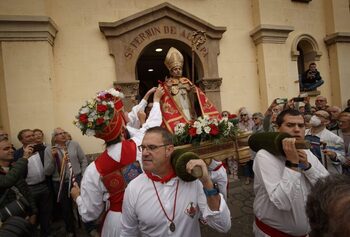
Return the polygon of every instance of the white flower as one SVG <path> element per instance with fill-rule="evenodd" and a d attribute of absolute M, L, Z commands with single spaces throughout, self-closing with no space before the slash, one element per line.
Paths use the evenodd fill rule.
<path fill-rule="evenodd" d="M 80 113 L 80 114 L 84 114 L 89 113 L 90 109 L 89 108 L 84 106 L 84 107 L 81 108 Z"/>
<path fill-rule="evenodd" d="M 202 128 L 200 127 L 196 129 L 196 134 L 199 135 L 202 133 Z"/>
<path fill-rule="evenodd" d="M 124 98 L 124 94 L 118 91 L 113 88 L 111 88 L 106 91 L 106 92 L 110 94 L 115 97 Z"/>
<path fill-rule="evenodd" d="M 103 106 L 104 105 L 107 105 L 107 102 L 106 101 L 102 101 Z"/>
<path fill-rule="evenodd" d="M 95 135 L 95 131 L 91 129 L 87 129 L 86 131 L 86 135 L 89 136 L 94 136 Z"/>
<path fill-rule="evenodd" d="M 205 126 L 204 129 L 205 133 L 209 134 L 211 130 L 212 129 L 208 126 Z"/>
<path fill-rule="evenodd" d="M 185 124 L 181 123 L 177 123 L 179 124 L 176 124 L 175 129 L 174 127 L 175 133 L 176 135 L 180 135 L 185 132 L 184 131 Z"/>
<path fill-rule="evenodd" d="M 201 129 L 202 125 L 199 121 L 195 121 L 193 125 L 193 127 L 198 128 L 196 129 Z"/>

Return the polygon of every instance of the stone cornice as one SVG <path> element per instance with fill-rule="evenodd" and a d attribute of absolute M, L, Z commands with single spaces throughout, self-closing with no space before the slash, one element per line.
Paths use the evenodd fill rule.
<path fill-rule="evenodd" d="M 331 45 L 337 43 L 350 43 L 350 32 L 335 32 L 335 33 L 328 35 L 324 38 L 324 43 L 325 41 L 326 45 Z"/>
<path fill-rule="evenodd" d="M 42 16 L 26 16 L 0 15 L 0 41 L 48 41 L 52 45 L 54 44 L 54 40 L 57 32 L 57 26 L 54 22 L 50 17 Z"/>
<path fill-rule="evenodd" d="M 191 28 L 195 25 L 197 30 L 202 30 L 206 32 L 207 36 L 216 39 L 222 39 L 222 34 L 226 31 L 226 27 L 218 27 L 211 24 L 167 2 L 161 4 L 143 11 L 120 20 L 115 22 L 100 22 L 99 24 L 100 30 L 104 33 L 106 37 L 113 37 L 122 35 L 146 25 L 164 18 L 172 19 L 174 21 Z"/>
<path fill-rule="evenodd" d="M 272 25 L 261 24 L 255 28 L 250 32 L 250 35 L 256 45 L 262 43 L 268 43 L 281 44 L 285 43 L 285 42 L 288 37 L 289 33 L 293 31 L 294 27 L 290 26 Z"/>

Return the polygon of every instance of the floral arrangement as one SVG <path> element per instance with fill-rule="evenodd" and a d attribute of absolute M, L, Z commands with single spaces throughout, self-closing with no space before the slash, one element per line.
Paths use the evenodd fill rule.
<path fill-rule="evenodd" d="M 88 100 L 80 109 L 78 115 L 77 114 L 73 123 L 82 131 L 83 135 L 93 136 L 97 133 L 102 131 L 109 123 L 113 119 L 114 115 L 114 102 L 116 97 L 123 98 L 124 94 L 112 88 L 98 93 L 97 94 L 96 98 Z"/>
<path fill-rule="evenodd" d="M 174 131 L 175 136 L 174 141 L 175 145 L 194 144 L 198 144 L 203 141 L 211 141 L 218 142 L 222 139 L 229 138 L 233 139 L 238 133 L 238 119 L 232 116 L 229 118 L 225 117 L 221 119 L 214 119 L 204 116 L 205 117 L 200 117 L 196 120 L 192 122 L 188 123 L 179 123 L 175 126 Z"/>

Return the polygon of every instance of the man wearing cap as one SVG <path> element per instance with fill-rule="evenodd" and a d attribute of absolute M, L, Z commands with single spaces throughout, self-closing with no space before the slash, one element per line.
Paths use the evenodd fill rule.
<path fill-rule="evenodd" d="M 150 127 L 160 125 L 162 120 L 160 110 L 159 101 L 163 94 L 163 89 L 160 87 L 155 90 L 153 100 L 153 106 L 151 111 L 149 117 L 140 129 L 134 129 L 132 138 L 126 141 L 124 134 L 126 133 L 123 106 L 122 102 L 120 97 L 114 96 L 114 114 L 116 123 L 110 123 L 96 136 L 106 141 L 106 150 L 93 162 L 87 168 L 81 184 L 81 189 L 76 185 L 71 191 L 72 198 L 76 201 L 79 212 L 84 222 L 88 222 L 96 220 L 104 210 L 108 210 L 104 219 L 101 237 L 114 236 L 119 236 L 120 232 L 120 221 L 124 191 L 127 183 L 141 172 L 142 172 L 136 161 L 141 154 L 137 151 L 137 146 L 140 145 L 145 131 Z"/>
<path fill-rule="evenodd" d="M 208 172 L 207 167 L 203 160 L 199 159 L 196 160 L 192 159 L 186 164 L 186 172 L 190 173 L 195 166 L 200 166 L 204 175 L 199 179 L 187 183 L 175 175 L 171 162 L 171 156 L 174 150 L 172 134 L 162 127 L 155 127 L 147 130 L 141 145 L 138 147 L 142 152 L 142 158 L 143 168 L 145 172 L 130 182 L 125 192 L 123 205 L 122 226 L 121 236 L 166 236 L 170 235 L 175 237 L 186 236 L 196 237 L 200 236 L 200 229 L 198 218 L 203 217 L 211 227 L 221 232 L 228 232 L 231 226 L 230 212 L 222 195 L 215 189 Z"/>
<path fill-rule="evenodd" d="M 167 54 L 164 62 L 170 73 L 170 77 L 166 79 L 163 85 L 165 91 L 165 95 L 161 101 L 161 108 L 163 117 L 163 121 L 169 131 L 173 132 L 176 124 L 180 122 L 182 123 L 186 123 L 197 118 L 198 116 L 205 115 L 216 118 L 216 117 L 221 116 L 215 107 L 208 99 L 205 94 L 188 79 L 182 76 L 183 63 L 184 61 L 182 54 L 175 48 L 171 47 Z"/>

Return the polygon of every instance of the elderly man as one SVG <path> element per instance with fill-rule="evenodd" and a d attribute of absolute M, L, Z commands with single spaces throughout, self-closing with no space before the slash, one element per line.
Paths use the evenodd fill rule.
<path fill-rule="evenodd" d="M 171 164 L 171 155 L 174 150 L 172 135 L 165 129 L 160 127 L 155 127 L 147 130 L 141 145 L 139 147 L 142 152 L 142 159 L 143 167 L 145 172 L 130 182 L 125 192 L 122 213 L 122 231 L 121 236 L 137 236 L 138 232 L 142 236 L 194 236 L 192 237 L 200 236 L 200 231 L 198 219 L 201 215 L 210 226 L 221 232 L 226 232 L 231 228 L 230 214 L 229 210 L 223 197 L 214 187 L 209 175 L 206 165 L 203 160 L 191 160 L 185 165 L 188 173 L 196 166 L 200 166 L 203 172 L 203 177 L 192 182 L 185 182 L 175 175 L 174 171 Z"/>
<path fill-rule="evenodd" d="M 341 112 L 338 118 L 339 128 L 339 129 L 335 131 L 333 131 L 335 134 L 342 138 L 344 142 L 345 160 L 343 164 L 343 173 L 350 175 L 350 112 Z"/>
<path fill-rule="evenodd" d="M 328 110 L 326 109 L 330 106 L 327 105 L 327 99 L 323 96 L 317 96 L 315 102 L 316 111 L 317 110 Z"/>
<path fill-rule="evenodd" d="M 253 228 L 256 237 L 264 237 L 269 236 L 273 237 L 280 236 L 305 236 L 309 233 L 310 229 L 305 211 L 305 206 L 310 190 L 318 178 L 329 175 L 327 171 L 315 156 L 308 150 L 295 149 L 295 141 L 304 139 L 305 129 L 304 117 L 296 110 L 284 110 L 278 116 L 276 120 L 278 131 L 290 134 L 293 138 L 287 138 L 282 141 L 283 150 L 286 156 L 277 156 L 272 154 L 266 150 L 262 149 L 258 151 L 255 157 L 253 168 L 255 176 L 254 183 L 254 189 L 255 195 L 254 206 L 255 222 Z"/>
<path fill-rule="evenodd" d="M 320 139 L 320 142 L 326 144 L 326 149 L 323 149 L 324 159 L 324 164 L 330 173 L 342 173 L 342 165 L 345 161 L 344 152 L 344 143 L 342 138 L 329 131 L 326 127 L 330 122 L 330 115 L 327 111 L 323 110 L 317 110 L 311 118 L 310 121 L 311 128 L 305 131 L 305 135 L 309 135 L 316 136 Z"/>
<path fill-rule="evenodd" d="M 331 116 L 331 120 L 327 127 L 328 130 L 333 131 L 339 129 L 338 118 L 338 117 L 341 112 L 341 108 L 337 106 L 331 106 L 327 108 L 327 113 L 328 111 Z"/>
<path fill-rule="evenodd" d="M 72 171 L 76 178 L 76 180 L 79 184 L 88 163 L 83 150 L 77 142 L 69 140 L 67 142 L 66 132 L 61 128 L 55 128 L 52 135 L 53 146 L 46 146 L 45 152 L 44 171 L 47 176 L 52 176 L 53 185 L 55 194 L 55 199 L 60 202 L 61 206 L 62 215 L 64 218 L 67 236 L 74 236 L 75 231 L 72 200 L 69 196 L 70 191 L 68 187 L 72 186 L 71 181 L 72 177 L 65 158 L 67 154 L 71 163 Z"/>

